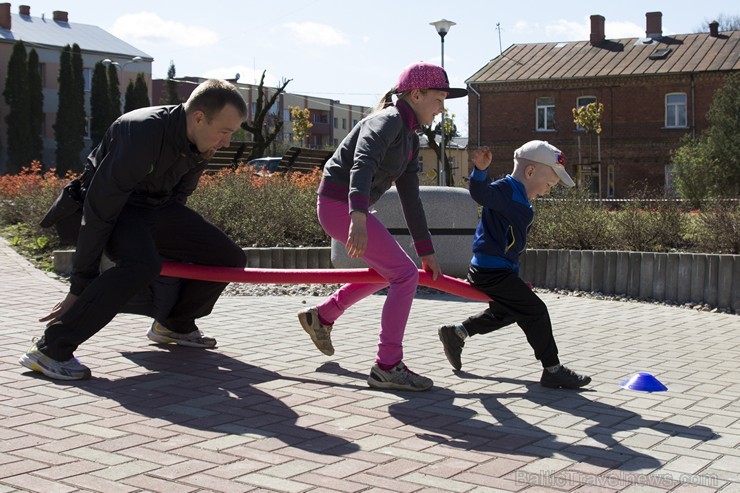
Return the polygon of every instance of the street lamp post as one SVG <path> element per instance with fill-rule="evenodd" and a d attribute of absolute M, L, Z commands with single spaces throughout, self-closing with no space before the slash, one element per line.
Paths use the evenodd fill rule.
<path fill-rule="evenodd" d="M 441 146 L 440 159 L 438 162 L 438 175 L 438 185 L 446 184 L 445 173 L 446 175 L 445 132 L 445 121 L 444 104 L 443 108 L 441 124 Z M 434 26 L 441 39 L 441 67 L 444 68 L 444 39 L 450 28 L 457 23 L 444 19 L 437 21 L 429 24 Z"/>
<path fill-rule="evenodd" d="M 123 63 L 115 62 L 108 58 L 101 61 L 105 66 L 112 65 L 116 67 L 119 79 L 119 86 L 122 87 L 123 85 L 123 81 L 122 79 L 124 70 L 126 66 L 131 63 L 136 63 L 140 62 L 144 59 L 139 56 L 134 56 L 129 60 Z M 122 91 L 121 98 L 121 110 L 123 110 L 124 100 L 124 94 Z M 123 90 L 125 93 L 125 88 Z"/>

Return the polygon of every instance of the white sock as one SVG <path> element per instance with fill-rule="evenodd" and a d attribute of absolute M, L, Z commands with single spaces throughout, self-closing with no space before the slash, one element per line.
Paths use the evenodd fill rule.
<path fill-rule="evenodd" d="M 465 340 L 469 335 L 464 326 L 460 323 L 459 324 L 455 324 L 455 332 L 458 337 L 460 337 L 460 339 Z"/>

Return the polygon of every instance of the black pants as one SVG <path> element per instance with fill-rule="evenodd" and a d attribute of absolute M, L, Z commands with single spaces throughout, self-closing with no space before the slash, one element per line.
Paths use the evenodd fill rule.
<path fill-rule="evenodd" d="M 524 332 L 528 342 L 533 349 L 536 357 L 545 368 L 559 364 L 557 347 L 553 336 L 551 322 L 546 305 L 525 283 L 515 272 L 507 269 L 486 269 L 470 265 L 468 279 L 471 284 L 494 299 L 487 309 L 465 320 L 463 324 L 469 335 L 489 333 L 514 323 L 518 324 Z"/>
<path fill-rule="evenodd" d="M 100 274 L 83 292 L 74 305 L 61 318 L 61 322 L 47 328 L 43 342 L 39 346 L 42 352 L 60 362 L 69 359 L 78 346 L 91 337 L 111 321 L 116 314 L 123 311 L 128 301 L 152 282 L 161 272 L 162 257 L 176 261 L 207 265 L 243 268 L 246 264 L 246 257 L 242 249 L 216 227 L 194 211 L 180 204 L 171 204 L 158 208 L 146 208 L 127 205 L 120 214 L 106 247 L 106 253 L 116 265 Z M 178 296 L 167 316 L 158 321 L 172 331 L 186 333 L 197 329 L 194 320 L 209 314 L 227 283 L 186 280 L 180 284 Z"/>

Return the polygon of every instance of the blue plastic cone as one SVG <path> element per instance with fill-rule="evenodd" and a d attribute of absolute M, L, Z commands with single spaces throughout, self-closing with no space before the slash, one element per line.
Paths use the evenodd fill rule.
<path fill-rule="evenodd" d="M 649 373 L 644 372 L 640 372 L 621 382 L 620 386 L 625 389 L 646 392 L 656 392 L 668 390 L 666 386 L 661 383 L 658 379 Z"/>

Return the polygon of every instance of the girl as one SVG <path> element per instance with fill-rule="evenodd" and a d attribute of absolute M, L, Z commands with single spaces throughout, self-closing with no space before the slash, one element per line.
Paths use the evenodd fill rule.
<path fill-rule="evenodd" d="M 361 258 L 388 281 L 386 285 L 353 283 L 345 285 L 319 305 L 300 312 L 298 319 L 319 350 L 328 355 L 334 354 L 330 334 L 334 323 L 345 310 L 360 300 L 389 285 L 387 296 L 382 313 L 377 356 L 368 379 L 369 386 L 376 388 L 421 391 L 433 386 L 432 380 L 412 372 L 403 362 L 402 340 L 418 281 L 418 271 L 415 264 L 379 220 L 367 211 L 395 181 L 408 228 L 424 269 L 431 272 L 435 280 L 441 272 L 434 251 L 419 193 L 418 172 L 419 139 L 417 132 L 422 125 L 430 125 L 436 115 L 443 113 L 444 99 L 467 96 L 467 89 L 451 88 L 443 67 L 421 62 L 410 65 L 400 74 L 396 86 L 385 94 L 375 111 L 353 128 L 324 167 L 323 178 L 318 191 L 317 210 L 319 221 L 328 235 L 345 244 L 348 255 L 353 258 Z M 394 105 L 392 98 L 394 93 L 398 97 Z"/>

